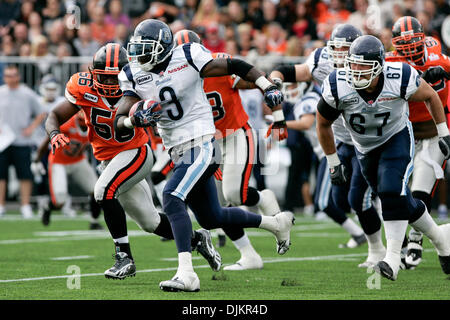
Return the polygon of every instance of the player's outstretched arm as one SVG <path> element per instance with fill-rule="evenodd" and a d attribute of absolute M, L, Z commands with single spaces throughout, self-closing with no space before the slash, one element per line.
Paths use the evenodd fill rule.
<path fill-rule="evenodd" d="M 52 151 L 54 154 L 55 149 L 65 146 L 69 143 L 69 138 L 60 132 L 60 126 L 62 125 L 79 111 L 77 106 L 68 101 L 63 101 L 54 108 L 49 114 L 45 123 L 45 128 L 50 139 L 52 147 Z"/>
<path fill-rule="evenodd" d="M 270 78 L 276 83 L 288 82 L 292 83 L 299 82 L 307 82 L 312 81 L 312 76 L 309 68 L 307 64 L 296 64 L 298 65 L 287 66 L 283 65 L 276 68 L 270 73 Z"/>
<path fill-rule="evenodd" d="M 304 131 L 310 129 L 313 125 L 315 120 L 315 116 L 312 114 L 303 114 L 300 119 L 296 120 L 292 120 L 286 121 L 287 128 L 299 131 Z"/>
<path fill-rule="evenodd" d="M 141 100 L 138 97 L 125 95 L 120 98 L 116 105 L 117 109 L 116 116 L 114 122 L 114 126 L 115 130 L 119 133 L 124 133 L 128 132 L 135 126 L 134 117 L 128 117 L 130 109 L 137 102 Z"/>

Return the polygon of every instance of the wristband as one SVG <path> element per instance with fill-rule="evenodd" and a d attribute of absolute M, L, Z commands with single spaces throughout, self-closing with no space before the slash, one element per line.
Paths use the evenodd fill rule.
<path fill-rule="evenodd" d="M 327 161 L 330 168 L 335 167 L 341 164 L 340 160 L 336 152 L 335 153 L 328 155 L 326 155 Z"/>
<path fill-rule="evenodd" d="M 274 111 L 272 113 L 274 120 L 274 122 L 280 122 L 285 120 L 284 114 L 282 109 Z"/>
<path fill-rule="evenodd" d="M 266 77 L 262 76 L 261 76 L 255 81 L 255 85 L 256 85 L 264 91 L 271 86 L 276 86 L 273 83 L 269 81 Z"/>
<path fill-rule="evenodd" d="M 124 126 L 130 129 L 133 129 L 134 127 L 131 121 L 130 117 L 126 117 L 123 122 Z"/>
<path fill-rule="evenodd" d="M 436 125 L 438 134 L 439 138 L 440 137 L 446 136 L 450 134 L 446 122 L 443 122 Z"/>

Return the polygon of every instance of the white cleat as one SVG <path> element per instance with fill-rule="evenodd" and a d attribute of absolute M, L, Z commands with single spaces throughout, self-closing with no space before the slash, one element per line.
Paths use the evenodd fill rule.
<path fill-rule="evenodd" d="M 369 251 L 368 257 L 367 257 L 366 261 L 358 265 L 359 268 L 368 268 L 372 267 L 373 268 L 379 261 L 383 260 L 386 254 L 386 249 L 383 248 L 383 250 L 375 251 Z"/>
<path fill-rule="evenodd" d="M 280 212 L 281 210 L 274 192 L 269 189 L 265 189 L 260 192 L 261 198 L 258 208 L 261 214 L 267 216 L 273 216 Z"/>
<path fill-rule="evenodd" d="M 262 258 L 258 255 L 253 255 L 255 256 L 247 257 L 243 257 L 234 264 L 227 266 L 224 267 L 223 270 L 230 271 L 238 271 L 256 269 L 262 269 L 263 267 L 263 263 Z"/>
<path fill-rule="evenodd" d="M 200 289 L 200 281 L 196 273 L 192 271 L 193 272 L 189 272 L 183 271 L 185 272 L 178 271 L 174 277 L 170 280 L 162 281 L 159 285 L 160 289 L 164 291 L 177 292 L 183 291 L 186 292 L 198 292 Z"/>
<path fill-rule="evenodd" d="M 20 207 L 21 214 L 24 219 L 30 219 L 34 218 L 34 215 L 32 209 L 30 205 L 24 205 Z"/>
<path fill-rule="evenodd" d="M 277 250 L 278 254 L 283 255 L 288 251 L 291 244 L 290 239 L 290 232 L 295 220 L 293 212 L 288 211 L 284 211 L 274 216 L 278 223 L 278 227 L 277 230 L 273 232 L 276 237 L 277 241 Z"/>

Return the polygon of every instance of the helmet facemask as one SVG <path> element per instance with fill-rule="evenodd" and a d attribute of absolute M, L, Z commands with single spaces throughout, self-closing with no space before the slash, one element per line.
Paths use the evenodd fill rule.
<path fill-rule="evenodd" d="M 117 98 L 123 95 L 122 91 L 120 90 L 120 86 L 118 80 L 118 75 L 120 71 L 118 70 L 110 70 L 92 69 L 91 72 L 92 73 L 93 85 L 94 88 L 100 96 L 108 98 Z"/>
<path fill-rule="evenodd" d="M 353 88 L 359 90 L 368 88 L 372 82 L 382 71 L 383 66 L 379 61 L 373 60 L 365 60 L 363 56 L 356 55 L 353 54 L 345 58 L 344 66 L 346 73 L 346 80 L 348 85 Z M 352 66 L 357 65 L 369 66 L 371 68 L 363 69 L 353 69 Z"/>
<path fill-rule="evenodd" d="M 420 63 L 423 61 L 425 50 L 425 33 L 414 33 L 411 31 L 402 32 L 402 36 L 394 37 L 392 40 L 393 45 L 399 54 L 409 60 L 415 63 Z"/>
<path fill-rule="evenodd" d="M 334 68 L 338 68 L 343 66 L 346 58 L 348 54 L 348 50 L 351 44 L 352 43 L 345 40 L 347 39 L 343 38 L 336 38 L 333 40 L 329 40 L 327 43 L 327 47 L 329 55 L 328 58 L 333 64 Z M 340 49 L 341 48 L 346 48 L 346 50 L 334 50 L 336 49 Z"/>
<path fill-rule="evenodd" d="M 144 39 L 140 36 L 135 36 L 131 38 L 127 46 L 127 52 L 128 58 L 131 63 L 135 63 L 143 70 L 149 72 L 152 68 L 161 63 L 167 59 L 170 55 L 173 49 L 173 46 L 167 54 L 163 57 L 159 56 L 165 51 L 165 47 L 162 45 L 161 40 L 163 36 L 163 30 L 160 30 L 158 40 L 154 40 Z"/>

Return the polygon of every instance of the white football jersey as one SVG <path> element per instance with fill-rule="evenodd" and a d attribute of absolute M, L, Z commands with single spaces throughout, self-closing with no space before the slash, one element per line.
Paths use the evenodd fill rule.
<path fill-rule="evenodd" d="M 239 90 L 239 94 L 241 99 L 242 104 L 245 110 L 249 117 L 249 122 L 252 128 L 256 130 L 261 130 L 266 128 L 267 126 L 265 122 L 263 112 L 263 107 L 264 97 L 259 89 L 247 89 L 243 90 Z"/>
<path fill-rule="evenodd" d="M 317 111 L 317 105 L 321 97 L 320 91 L 316 88 L 308 92 L 295 104 L 294 109 L 294 115 L 295 119 L 300 119 L 303 115 L 307 114 L 311 114 L 315 115 Z M 321 146 L 318 139 L 316 129 L 316 119 L 313 125 L 307 130 L 305 130 L 305 133 L 310 142 L 317 157 L 321 160 L 325 155 Z"/>
<path fill-rule="evenodd" d="M 349 130 L 356 148 L 360 152 L 365 154 L 382 145 L 394 135 L 409 125 L 409 112 L 407 100 L 416 92 L 420 84 L 420 76 L 416 70 L 407 64 L 399 62 L 384 62 L 383 71 L 380 75 L 383 79 L 384 83 L 381 91 L 375 100 L 370 100 L 366 102 L 357 91 L 349 86 L 346 81 L 344 69 L 338 69 L 329 75 L 323 84 L 322 91 L 322 95 L 327 104 L 341 112 L 345 122 L 345 127 Z"/>
<path fill-rule="evenodd" d="M 335 70 L 332 62 L 329 58 L 328 47 L 316 48 L 310 55 L 305 62 L 308 67 L 311 74 L 315 82 L 316 82 L 321 86 L 323 82 L 329 74 Z M 353 145 L 352 139 L 350 134 L 344 125 L 344 121 L 342 117 L 340 117 L 333 123 L 332 128 L 333 132 L 336 139 L 347 144 Z"/>
<path fill-rule="evenodd" d="M 136 95 L 142 99 L 150 99 L 161 102 L 163 113 L 157 124 L 158 130 L 162 138 L 164 146 L 168 149 L 198 137 L 215 133 L 215 127 L 210 105 L 203 89 L 203 80 L 199 73 L 206 64 L 213 59 L 209 50 L 196 43 L 187 43 L 173 49 L 173 53 L 167 68 L 159 73 L 147 72 L 140 69 L 138 65 L 130 63 L 123 68 L 119 75 L 120 86 L 125 95 L 129 94 Z"/>

